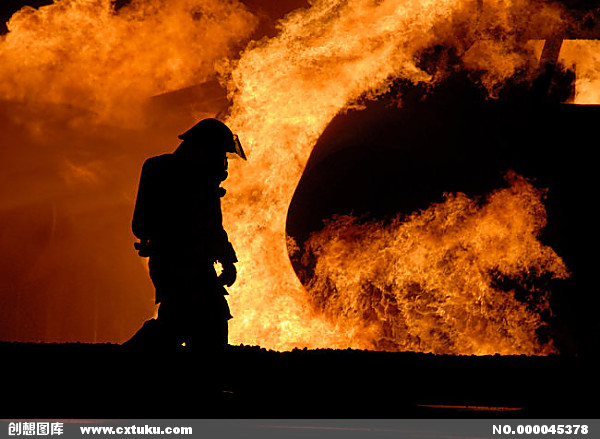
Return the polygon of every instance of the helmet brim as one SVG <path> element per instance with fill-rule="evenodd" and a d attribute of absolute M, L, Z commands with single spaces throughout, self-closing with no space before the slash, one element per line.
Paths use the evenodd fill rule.
<path fill-rule="evenodd" d="M 238 155 L 244 160 L 247 160 L 247 157 L 239 140 L 238 136 L 234 133 L 233 137 L 235 152 Z"/>

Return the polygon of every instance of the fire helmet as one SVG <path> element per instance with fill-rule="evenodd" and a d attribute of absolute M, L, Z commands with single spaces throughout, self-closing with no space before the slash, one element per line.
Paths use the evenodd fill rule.
<path fill-rule="evenodd" d="M 231 130 L 222 122 L 213 118 L 207 118 L 200 121 L 187 131 L 178 136 L 179 139 L 204 145 L 216 146 L 224 148 L 225 152 L 238 154 L 242 159 L 246 160 L 247 158 L 237 135 L 233 134 Z"/>

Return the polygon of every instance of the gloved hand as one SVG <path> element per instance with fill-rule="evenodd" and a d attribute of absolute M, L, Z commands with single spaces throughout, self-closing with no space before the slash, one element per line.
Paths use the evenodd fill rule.
<path fill-rule="evenodd" d="M 237 272 L 234 263 L 228 263 L 226 264 L 222 264 L 222 271 L 218 279 L 222 285 L 231 286 L 235 281 L 237 276 Z"/>
<path fill-rule="evenodd" d="M 137 250 L 140 257 L 149 257 L 151 253 L 151 249 L 149 240 L 140 240 L 140 242 L 135 242 L 133 247 Z"/>

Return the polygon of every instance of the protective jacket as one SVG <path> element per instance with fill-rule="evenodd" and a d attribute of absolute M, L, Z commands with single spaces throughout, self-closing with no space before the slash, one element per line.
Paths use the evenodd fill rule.
<path fill-rule="evenodd" d="M 220 199 L 225 192 L 219 185 L 227 175 L 224 169 L 215 169 L 214 163 L 207 164 L 176 153 L 149 158 L 143 165 L 132 224 L 133 233 L 143 243 L 147 243 L 147 254 L 150 258 L 151 276 L 156 288 L 156 304 L 186 292 L 165 290 L 181 289 L 181 285 L 162 288 L 166 284 L 177 285 L 178 279 L 168 279 L 174 276 L 173 269 L 180 273 L 188 267 L 194 272 L 205 271 L 217 261 L 227 265 L 238 261 L 233 248 L 223 227 Z M 223 287 L 218 285 L 219 291 L 226 293 Z M 199 283 L 207 280 L 198 279 Z"/>

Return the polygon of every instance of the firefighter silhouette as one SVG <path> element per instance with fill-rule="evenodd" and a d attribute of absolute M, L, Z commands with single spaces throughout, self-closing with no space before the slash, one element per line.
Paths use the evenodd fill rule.
<path fill-rule="evenodd" d="M 215 119 L 204 119 L 178 137 L 183 140 L 174 152 L 150 158 L 143 165 L 132 223 L 133 234 L 141 241 L 134 244 L 141 257 L 149 257 L 149 273 L 156 290 L 156 302 L 159 306 L 157 319 L 147 322 L 138 334 L 148 342 L 172 346 L 181 345 L 191 346 L 196 345 L 203 349 L 219 349 L 227 345 L 229 312 L 224 285 L 231 286 L 236 280 L 236 255 L 222 224 L 221 199 L 226 191 L 219 186 L 227 177 L 227 153 L 236 154 L 247 159 L 237 138 L 226 125 Z M 222 272 L 218 276 L 214 266 L 217 261 L 222 265 Z"/>

